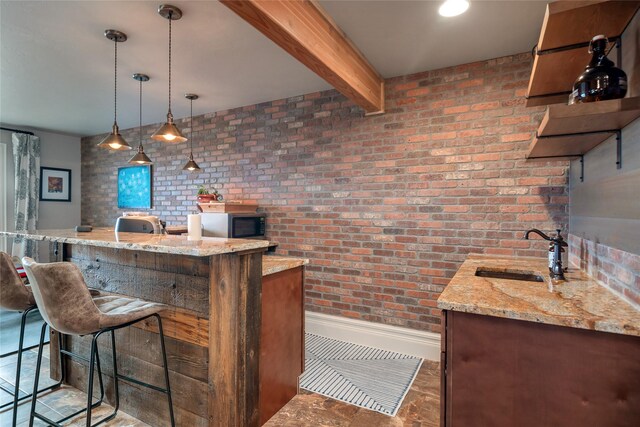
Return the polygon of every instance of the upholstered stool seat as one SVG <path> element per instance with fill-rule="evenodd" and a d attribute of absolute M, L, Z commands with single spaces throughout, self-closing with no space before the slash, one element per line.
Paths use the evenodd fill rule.
<path fill-rule="evenodd" d="M 161 319 L 158 313 L 168 308 L 166 305 L 122 296 L 92 296 L 78 267 L 74 263 L 60 262 L 43 264 L 37 263 L 32 259 L 25 257 L 22 262 L 33 289 L 34 297 L 46 322 L 54 329 L 63 334 L 80 336 L 93 335 L 89 360 L 89 368 L 87 394 L 87 408 L 86 427 L 92 427 L 91 418 L 94 366 L 94 359 L 98 359 L 97 340 L 103 333 L 110 332 L 113 362 L 115 404 L 113 413 L 97 422 L 94 426 L 115 418 L 119 405 L 119 393 L 118 380 L 122 379 L 163 393 L 167 395 L 171 425 L 175 426 L 165 346 Z M 150 317 L 155 317 L 158 322 L 166 389 L 142 382 L 133 378 L 118 374 L 115 331 Z M 30 427 L 36 418 L 55 426 L 64 420 L 53 421 L 35 412 L 35 397 L 31 406 Z M 44 336 L 43 328 L 37 363 L 34 390 L 37 388 Z"/>
<path fill-rule="evenodd" d="M 139 320 L 169 308 L 166 305 L 137 299 L 118 296 L 101 296 L 93 300 L 101 314 L 98 320 L 99 328 L 97 330 L 112 327 Z"/>
<path fill-rule="evenodd" d="M 0 307 L 7 310 L 22 312 L 36 305 L 36 302 L 30 287 L 25 286 L 16 269 L 10 256 L 4 252 L 0 252 Z"/>
<path fill-rule="evenodd" d="M 0 384 L 0 388 L 4 391 L 13 396 L 12 400 L 0 406 L 2 408 L 13 405 L 12 422 L 12 426 L 16 426 L 18 402 L 30 398 L 31 394 L 19 396 L 23 351 L 29 350 L 38 347 L 37 345 L 24 348 L 24 337 L 27 318 L 30 313 L 38 311 L 36 301 L 30 286 L 25 286 L 22 279 L 15 268 L 12 258 L 6 252 L 0 252 L 0 309 L 22 313 L 18 341 L 18 345 L 16 350 L 7 352 L 1 355 L 0 358 L 17 355 L 16 366 L 16 374 L 13 389 L 6 386 L 6 384 Z M 43 388 L 39 392 L 50 390 L 60 386 L 61 381 Z"/>

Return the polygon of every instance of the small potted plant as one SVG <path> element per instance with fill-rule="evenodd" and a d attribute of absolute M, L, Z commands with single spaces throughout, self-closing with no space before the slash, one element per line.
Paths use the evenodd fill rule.
<path fill-rule="evenodd" d="M 197 197 L 197 201 L 200 203 L 207 203 L 219 201 L 222 201 L 223 197 L 215 188 L 211 193 L 203 184 L 198 188 Z"/>

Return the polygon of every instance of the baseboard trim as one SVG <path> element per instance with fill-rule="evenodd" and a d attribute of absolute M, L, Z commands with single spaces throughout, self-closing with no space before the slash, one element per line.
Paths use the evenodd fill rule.
<path fill-rule="evenodd" d="M 305 311 L 305 330 L 310 333 L 330 338 L 401 353 L 436 361 L 440 361 L 440 334 L 400 327 L 313 312 Z"/>

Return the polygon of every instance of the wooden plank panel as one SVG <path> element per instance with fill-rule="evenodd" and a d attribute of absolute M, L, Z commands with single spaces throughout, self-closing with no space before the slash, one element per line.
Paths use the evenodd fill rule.
<path fill-rule="evenodd" d="M 50 355 L 49 353 L 50 363 L 50 377 L 56 381 L 60 381 L 62 377 L 62 372 L 60 368 L 60 357 L 59 352 L 60 340 L 64 338 L 59 332 L 51 328 L 50 329 L 50 343 L 49 347 Z"/>
<path fill-rule="evenodd" d="M 543 106 L 554 104 L 566 104 L 568 101 L 569 93 L 562 93 L 558 95 L 546 95 L 534 97 L 526 97 L 526 101 L 525 103 L 526 107 L 530 107 Z"/>
<path fill-rule="evenodd" d="M 74 258 L 68 258 L 67 260 L 79 266 L 88 286 L 97 289 L 144 299 L 192 310 L 205 316 L 208 309 L 208 279 L 203 277 L 191 276 L 176 273 L 139 268 L 132 266 Z"/>
<path fill-rule="evenodd" d="M 159 313 L 162 319 L 164 332 L 164 336 L 188 343 L 203 347 L 208 347 L 209 322 L 207 318 L 194 311 L 174 307 L 171 307 Z M 154 318 L 148 318 L 132 325 L 132 327 L 151 332 L 155 334 L 159 334 L 158 323 Z M 100 290 L 101 296 L 122 296 L 127 297 L 126 295 Z"/>
<path fill-rule="evenodd" d="M 177 256 L 172 254 L 153 253 L 149 252 L 108 248 L 99 247 L 84 245 L 67 245 L 68 249 L 66 255 L 67 258 L 106 263 L 130 266 L 142 269 L 147 269 L 157 271 L 161 271 L 197 277 L 208 277 L 209 271 L 209 263 L 207 257 L 199 257 L 184 255 Z"/>
<path fill-rule="evenodd" d="M 120 380 L 119 384 L 120 398 L 120 410 L 152 426 L 169 426 L 168 404 L 165 396 L 155 391 Z M 176 426 L 204 427 L 208 426 L 206 418 L 193 413 L 174 403 L 174 410 Z M 81 361 L 68 361 L 67 367 L 71 374 L 69 384 L 81 390 L 86 390 L 88 370 Z M 108 403 L 113 403 L 113 377 L 108 375 L 104 377 Z M 96 387 L 93 396 L 98 396 Z M 106 352 L 101 352 L 101 358 L 104 353 L 106 358 Z"/>
<path fill-rule="evenodd" d="M 171 308 L 160 313 L 163 323 L 163 328 L 165 336 L 189 343 L 204 347 L 208 347 L 209 335 L 209 320 L 195 312 L 177 308 Z M 132 326 L 155 333 L 159 332 L 156 319 L 147 319 Z"/>
<path fill-rule="evenodd" d="M 210 310 L 209 349 L 209 426 L 257 426 L 259 422 L 259 357 L 261 310 L 262 252 L 243 254 L 224 254 L 210 258 L 211 284 Z"/>
<path fill-rule="evenodd" d="M 167 351 L 167 356 L 170 369 L 182 375 L 204 382 L 208 382 L 208 348 L 178 340 L 165 336 L 165 340 Z M 162 364 L 160 343 L 157 334 L 134 327 L 118 332 L 124 336 L 118 343 L 118 350 L 126 353 L 141 360 L 160 366 Z M 144 342 L 144 346 L 139 344 Z"/>
<path fill-rule="evenodd" d="M 640 97 L 635 97 L 571 105 L 553 105 L 549 106 L 538 130 L 538 136 L 551 136 L 570 133 L 580 133 L 623 128 L 640 116 Z"/>
<path fill-rule="evenodd" d="M 134 346 L 140 346 L 140 342 L 132 342 L 128 329 L 116 331 L 116 341 L 119 373 L 164 388 L 164 375 L 161 358 L 158 364 L 144 360 L 130 354 L 127 350 Z M 173 364 L 169 362 L 170 371 L 169 372 L 174 408 L 180 408 L 206 419 L 207 403 L 207 383 L 176 372 L 173 368 Z M 159 419 L 165 423 L 169 419 L 168 404 L 165 395 L 155 391 L 151 391 L 150 396 L 159 402 L 157 406 L 147 403 L 132 409 L 137 415 L 123 408 L 129 414 L 145 422 L 156 417 L 147 414 L 152 411 L 159 410 Z M 99 347 L 102 370 L 105 375 L 113 376 L 113 363 L 110 338 L 109 334 L 104 334 L 99 340 Z M 89 355 L 90 349 L 91 337 L 71 337 L 71 349 L 79 354 Z M 160 341 L 158 335 L 154 335 L 147 343 L 154 341 Z M 86 371 L 86 363 L 82 361 L 78 361 L 83 367 L 83 371 Z M 113 403 L 114 395 L 109 393 L 109 402 Z M 78 385 L 80 389 L 86 389 L 86 383 Z M 138 390 L 140 386 L 132 384 L 131 388 Z M 130 384 L 121 379 L 119 385 Z M 160 351 L 156 354 L 160 357 Z M 121 386 L 121 397 L 123 395 Z M 85 372 L 80 375 L 85 376 Z M 78 377 L 78 373 L 73 374 Z"/>
<path fill-rule="evenodd" d="M 570 158 L 570 156 L 584 154 L 609 138 L 614 132 L 592 134 L 574 135 L 570 134 L 594 132 L 622 129 L 640 116 L 640 97 L 628 98 L 570 105 L 555 105 L 549 106 L 537 132 L 538 136 L 530 145 L 527 158 L 555 156 Z"/>
<path fill-rule="evenodd" d="M 169 370 L 176 373 L 176 381 L 180 381 L 184 376 L 200 382 L 206 385 L 208 378 L 208 350 L 203 347 L 189 344 L 165 337 Z M 156 366 L 162 366 L 161 348 L 157 334 L 135 328 L 126 328 L 117 332 L 118 357 L 125 355 Z M 76 337 L 72 337 L 69 341 L 67 348 L 73 348 L 82 355 L 88 356 L 89 352 L 88 338 L 80 340 Z M 109 352 L 111 347 L 108 339 L 101 338 L 99 342 L 100 357 L 104 360 L 103 353 L 109 365 L 111 358 Z M 74 371 L 69 371 L 71 379 L 75 375 Z M 184 388 L 176 384 L 177 389 Z M 85 385 L 79 388 L 84 390 Z M 159 377 L 159 381 L 164 380 Z"/>
<path fill-rule="evenodd" d="M 534 138 L 528 149 L 527 159 L 532 159 L 548 157 L 558 157 L 553 160 L 559 160 L 563 159 L 567 160 L 574 159 L 592 149 L 612 135 L 613 134 L 591 134 L 578 137 L 556 137 Z"/>
<path fill-rule="evenodd" d="M 608 37 L 620 36 L 640 6 L 640 1 L 557 1 L 548 4 L 538 44 L 538 50 L 546 50 L 590 41 L 594 35 L 603 34 Z"/>
<path fill-rule="evenodd" d="M 368 113 L 384 112 L 384 81 L 377 72 L 319 5 L 311 1 L 247 0 L 219 0 L 226 6 L 328 82 L 343 94 L 360 106 Z"/>

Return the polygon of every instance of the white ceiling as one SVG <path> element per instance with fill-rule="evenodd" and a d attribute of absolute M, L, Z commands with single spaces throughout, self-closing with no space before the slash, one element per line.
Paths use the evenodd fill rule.
<path fill-rule="evenodd" d="M 147 73 L 152 79 L 144 85 L 144 124 L 163 122 L 167 107 L 167 42 L 168 22 L 156 13 L 160 1 L 1 1 L 0 5 L 0 123 L 37 128 L 80 135 L 91 135 L 110 131 L 113 112 L 113 44 L 102 35 L 106 28 L 124 31 L 130 39 L 118 46 L 118 123 L 122 129 L 138 126 L 138 83 L 130 77 L 135 72 Z M 442 18 L 436 12 L 441 1 L 343 1 L 327 0 L 320 3 L 385 78 L 466 63 L 530 50 L 538 37 L 546 1 L 473 1 L 468 12 L 456 18 Z M 183 19 L 173 22 L 173 113 L 176 118 L 189 116 L 189 104 L 183 95 L 190 91 L 202 97 L 193 103 L 195 115 L 328 89 L 329 85 L 217 1 L 177 1 L 171 3 L 183 9 Z"/>

